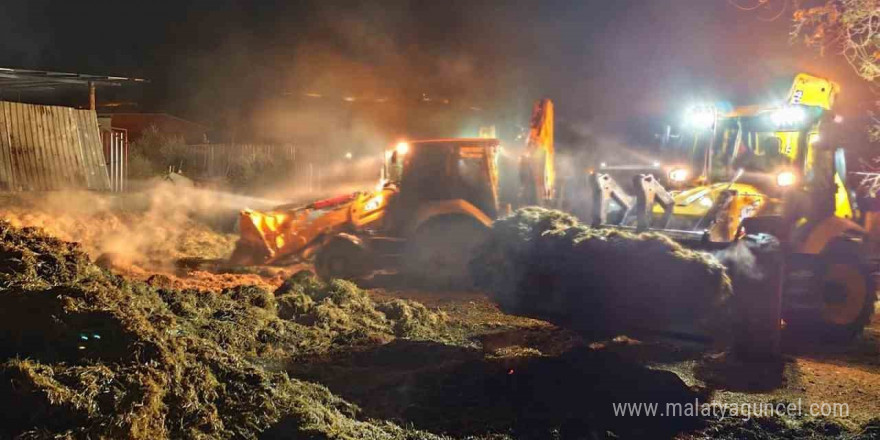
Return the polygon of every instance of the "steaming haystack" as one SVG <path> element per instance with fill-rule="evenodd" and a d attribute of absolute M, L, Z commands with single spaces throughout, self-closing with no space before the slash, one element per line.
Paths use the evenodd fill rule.
<path fill-rule="evenodd" d="M 424 438 L 429 436 L 389 424 L 358 420 L 358 410 L 319 385 L 290 379 L 286 374 L 265 368 L 266 360 L 294 358 L 323 353 L 341 345 L 418 334 L 425 329 L 412 330 L 407 317 L 425 313 L 424 324 L 431 331 L 442 332 L 443 318 L 408 302 L 393 305 L 386 314 L 361 291 L 345 281 L 326 284 L 300 273 L 273 294 L 257 287 L 245 286 L 220 292 L 176 291 L 128 281 L 99 270 L 76 245 L 46 237 L 31 229 L 18 230 L 0 221 L 0 399 L 4 407 L 0 437 L 45 438 L 254 438 L 272 427 L 288 438 Z"/>
<path fill-rule="evenodd" d="M 507 311 L 540 318 L 585 332 L 606 331 L 616 332 L 643 329 L 656 329 L 678 331 L 707 331 L 714 324 L 721 324 L 727 308 L 726 303 L 731 291 L 731 284 L 723 266 L 709 255 L 687 249 L 659 234 L 637 234 L 605 229 L 593 229 L 580 224 L 573 216 L 557 211 L 530 206 L 496 222 L 491 237 L 470 266 L 478 285 L 489 290 L 497 302 Z"/>
<path fill-rule="evenodd" d="M 171 268 L 173 259 L 196 256 L 207 259 L 228 257 L 232 250 L 238 235 L 222 232 L 211 226 L 213 222 L 233 223 L 234 217 L 221 210 L 219 197 L 212 197 L 207 193 L 166 183 L 158 183 L 141 192 L 127 193 L 124 198 L 113 195 L 81 191 L 64 191 L 41 193 L 14 193 L 0 194 L 0 217 L 17 227 L 39 227 L 48 234 L 63 240 L 77 241 L 93 259 L 110 253 L 114 258 L 110 265 L 126 268 L 132 265 L 149 268 Z"/>

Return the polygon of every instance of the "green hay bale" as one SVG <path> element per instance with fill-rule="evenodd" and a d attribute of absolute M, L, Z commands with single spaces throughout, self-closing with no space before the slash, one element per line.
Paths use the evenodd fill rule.
<path fill-rule="evenodd" d="M 310 313 L 316 302 L 310 297 L 304 294 L 286 294 L 276 297 L 276 301 L 278 306 L 278 314 L 279 318 L 287 320 L 295 320 L 297 316 L 302 316 Z"/>
<path fill-rule="evenodd" d="M 750 439 L 761 440 L 806 438 L 815 439 L 875 440 L 880 437 L 880 418 L 871 419 L 859 428 L 853 431 L 830 419 L 820 417 L 815 418 L 789 419 L 778 417 L 727 417 L 713 423 L 707 428 L 697 433 L 701 437 L 728 440 Z"/>
<path fill-rule="evenodd" d="M 54 284 L 75 282 L 81 277 L 93 276 L 101 270 L 90 264 L 88 257 L 77 244 L 64 242 L 57 239 L 44 236 L 37 228 L 24 228 L 20 230 L 14 228 L 6 222 L 0 220 L 0 259 L 3 263 L 0 267 L 0 287 L 16 282 L 23 284 L 31 283 L 41 286 L 49 286 Z"/>
<path fill-rule="evenodd" d="M 321 290 L 325 284 L 313 273 L 307 270 L 302 270 L 297 272 L 282 283 L 282 285 L 273 293 L 277 296 L 293 293 L 306 294 Z"/>
<path fill-rule="evenodd" d="M 593 229 L 580 224 L 569 214 L 530 206 L 496 222 L 490 238 L 471 263 L 471 269 L 479 286 L 490 291 L 496 301 L 507 311 L 540 318 L 585 332 L 616 332 L 644 329 L 660 330 L 714 332 L 720 321 L 726 320 L 731 284 L 724 267 L 708 254 L 687 249 L 660 234 L 636 234 L 610 229 Z"/>
<path fill-rule="evenodd" d="M 369 338 L 384 339 L 391 335 L 406 338 L 426 338 L 436 336 L 444 331 L 448 322 L 444 314 L 431 311 L 421 304 L 404 300 L 397 300 L 376 304 L 367 293 L 352 283 L 344 280 L 332 280 L 328 283 L 323 282 L 309 272 L 303 271 L 291 277 L 275 292 L 279 317 L 305 325 L 324 329 L 339 335 L 359 334 Z"/>
<path fill-rule="evenodd" d="M 438 332 L 447 322 L 448 318 L 444 313 L 431 311 L 422 304 L 399 299 L 396 299 L 379 304 L 377 309 L 393 322 L 393 331 L 396 336 L 415 339 L 422 339 L 437 336 Z"/>
<path fill-rule="evenodd" d="M 75 246 L 44 237 L 31 230 L 17 230 L 0 221 L 0 314 L 0 401 L 7 410 L 0 417 L 0 438 L 230 438 L 255 439 L 271 431 L 288 438 L 435 438 L 429 434 L 386 423 L 360 419 L 359 410 L 319 385 L 290 379 L 286 374 L 264 368 L 268 361 L 326 354 L 337 347 L 342 333 L 346 343 L 369 340 L 375 332 L 392 338 L 394 322 L 386 318 L 364 292 L 349 283 L 335 282 L 325 285 L 303 275 L 288 282 L 289 292 L 277 296 L 250 285 L 218 292 L 178 291 L 127 281 L 96 268 Z M 314 325 L 298 323 L 307 315 Z M 295 319 L 281 319 L 280 310 Z"/>
<path fill-rule="evenodd" d="M 244 302 L 253 306 L 268 310 L 274 310 L 275 306 L 275 299 L 273 294 L 257 286 L 249 286 L 237 286 L 224 292 L 224 294 L 231 296 L 233 300 L 240 302 Z"/>

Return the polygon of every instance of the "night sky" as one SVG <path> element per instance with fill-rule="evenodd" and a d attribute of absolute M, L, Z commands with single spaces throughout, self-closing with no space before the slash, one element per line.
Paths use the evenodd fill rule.
<path fill-rule="evenodd" d="M 833 77 L 844 85 L 840 111 L 857 116 L 871 103 L 865 87 L 833 53 L 822 57 L 801 45 L 789 43 L 790 12 L 773 21 L 764 21 L 777 10 L 740 12 L 726 0 L 569 0 L 519 1 L 448 0 L 308 1 L 100 1 L 6 0 L 0 4 L 0 66 L 144 77 L 152 81 L 137 97 L 143 111 L 164 111 L 250 136 L 270 140 L 308 139 L 315 142 L 340 141 L 327 133 L 344 133 L 345 142 L 375 143 L 403 135 L 464 135 L 482 124 L 496 123 L 503 138 L 511 139 L 526 122 L 532 101 L 543 96 L 555 100 L 561 143 L 576 149 L 583 140 L 598 133 L 633 139 L 697 101 L 726 99 L 734 103 L 767 102 L 785 95 L 793 75 L 801 70 Z"/>

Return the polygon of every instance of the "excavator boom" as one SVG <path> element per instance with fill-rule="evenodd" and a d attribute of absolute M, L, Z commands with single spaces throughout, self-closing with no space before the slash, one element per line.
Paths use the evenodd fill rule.
<path fill-rule="evenodd" d="M 529 131 L 524 152 L 520 162 L 520 176 L 522 188 L 519 204 L 524 205 L 548 205 L 555 197 L 555 185 L 556 179 L 555 170 L 554 131 L 554 113 L 552 100 L 542 99 L 535 103 L 530 123 Z"/>

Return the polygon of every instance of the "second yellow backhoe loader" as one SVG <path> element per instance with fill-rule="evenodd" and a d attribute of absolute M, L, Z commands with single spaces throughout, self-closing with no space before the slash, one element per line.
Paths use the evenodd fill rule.
<path fill-rule="evenodd" d="M 876 295 L 873 277 L 875 266 L 869 243 L 880 231 L 866 229 L 864 219 L 877 214 L 858 210 L 846 184 L 845 150 L 832 147 L 832 140 L 820 138 L 823 125 L 835 123 L 831 110 L 840 87 L 833 81 L 805 74 L 797 75 L 784 106 L 746 106 L 725 113 L 710 105 L 693 108 L 676 145 L 665 149 L 666 175 L 643 173 L 632 176 L 632 182 L 618 182 L 610 165 L 594 174 L 595 197 L 593 222 L 595 226 L 627 228 L 639 231 L 658 231 L 689 246 L 718 251 L 742 243 L 779 240 L 785 269 L 780 280 L 781 316 L 789 326 L 818 332 L 826 336 L 850 336 L 861 332 L 873 314 Z"/>

